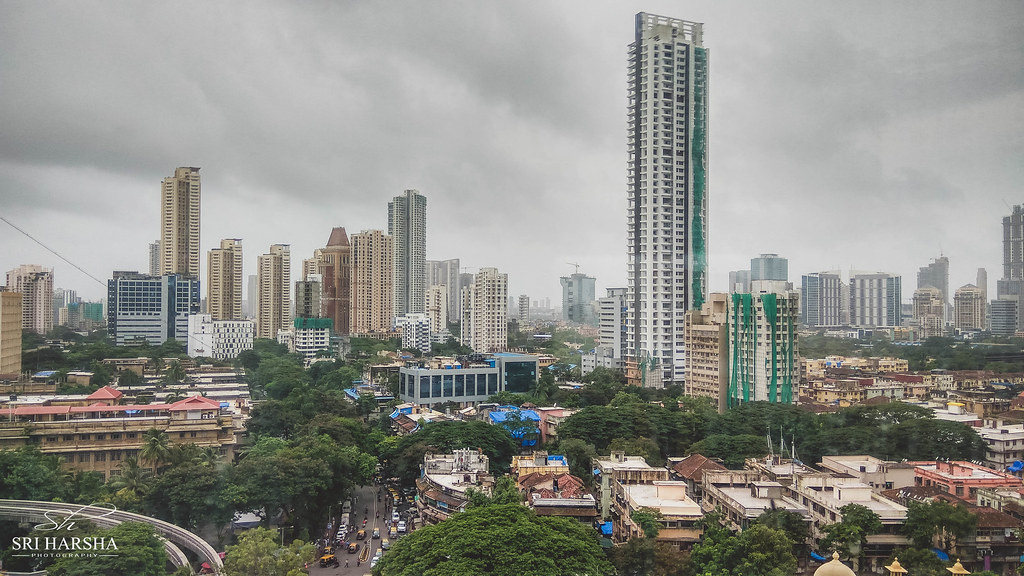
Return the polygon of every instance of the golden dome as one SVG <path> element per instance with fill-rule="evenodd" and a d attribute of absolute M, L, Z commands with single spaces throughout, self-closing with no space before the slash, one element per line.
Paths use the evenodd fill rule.
<path fill-rule="evenodd" d="M 815 570 L 814 576 L 856 576 L 854 572 L 851 568 L 840 562 L 838 552 L 834 552 L 831 561 L 822 565 Z"/>

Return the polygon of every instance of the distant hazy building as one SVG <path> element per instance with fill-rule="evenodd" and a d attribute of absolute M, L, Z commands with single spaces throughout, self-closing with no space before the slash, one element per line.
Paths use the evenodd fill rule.
<path fill-rule="evenodd" d="M 991 301 L 989 317 L 990 330 L 993 335 L 1004 336 L 1013 336 L 1017 331 L 1017 327 L 1019 300 L 1016 296 L 1003 296 Z"/>
<path fill-rule="evenodd" d="M 155 276 L 160 275 L 161 256 L 160 245 L 160 240 L 158 239 L 149 244 L 149 274 Z"/>
<path fill-rule="evenodd" d="M 461 321 L 462 343 L 480 353 L 504 352 L 508 345 L 507 325 L 508 321 L 507 296 L 508 276 L 499 272 L 496 268 L 481 268 L 474 278 L 472 283 L 463 287 L 463 312 Z"/>
<path fill-rule="evenodd" d="M 583 354 L 581 358 L 581 369 L 584 374 L 588 373 L 599 367 L 622 371 L 624 366 L 624 360 L 628 354 L 627 346 L 628 338 L 627 329 L 628 311 L 627 288 L 607 288 L 607 295 L 597 300 L 599 334 L 596 347 L 592 352 Z"/>
<path fill-rule="evenodd" d="M 0 378 L 10 378 L 17 380 L 21 372 L 22 342 L 22 312 L 21 307 L 22 297 L 20 293 L 9 291 L 4 287 L 0 287 L 0 374 Z"/>
<path fill-rule="evenodd" d="M 850 325 L 857 327 L 887 327 L 900 326 L 902 321 L 901 304 L 901 276 L 878 272 L 852 272 L 849 285 L 850 299 L 849 307 L 850 313 Z"/>
<path fill-rule="evenodd" d="M 42 335 L 46 334 L 52 330 L 54 325 L 53 296 L 53 269 L 35 265 L 22 265 L 7 272 L 7 290 L 21 294 L 22 329 Z"/>
<path fill-rule="evenodd" d="M 334 227 L 325 247 L 317 251 L 318 269 L 322 277 L 322 317 L 332 318 L 334 330 L 340 335 L 348 335 L 352 332 L 350 328 L 351 298 L 351 245 L 344 227 Z"/>
<path fill-rule="evenodd" d="M 701 307 L 707 295 L 708 209 L 708 141 L 709 54 L 703 43 L 703 24 L 642 12 L 635 15 L 634 40 L 628 47 L 627 172 L 627 277 L 630 302 L 629 351 L 641 385 L 658 388 L 674 384 L 683 385 L 685 375 L 684 311 Z"/>
<path fill-rule="evenodd" d="M 422 313 L 425 305 L 426 271 L 426 198 L 416 190 L 405 190 L 401 196 L 396 196 L 388 206 L 388 235 L 393 241 L 393 254 L 391 259 L 393 267 L 393 312 L 388 314 L 389 319 L 402 314 L 411 313 Z"/>
<path fill-rule="evenodd" d="M 283 244 L 271 245 L 269 252 L 258 257 L 257 268 L 257 298 L 256 337 L 263 339 L 275 339 L 279 330 L 288 328 L 292 324 L 291 301 L 291 277 L 290 246 Z"/>
<path fill-rule="evenodd" d="M 988 300 L 988 287 L 987 272 L 985 268 L 978 268 L 977 272 L 976 281 L 975 285 L 980 289 L 985 297 L 986 303 Z"/>
<path fill-rule="evenodd" d="M 843 290 L 843 282 L 838 271 L 812 273 L 803 275 L 801 285 L 801 322 L 808 327 L 837 327 L 843 325 L 843 311 L 844 307 Z"/>
<path fill-rule="evenodd" d="M 243 258 L 241 239 L 223 239 L 220 244 L 220 248 L 210 250 L 208 254 L 207 311 L 213 320 L 242 320 L 242 292 L 243 272 L 242 268 Z"/>
<path fill-rule="evenodd" d="M 351 235 L 351 290 L 350 331 L 360 334 L 391 331 L 394 315 L 393 299 L 394 294 L 392 269 L 394 254 L 393 239 L 379 230 L 370 230 Z M 424 295 L 420 291 L 420 300 Z"/>
<path fill-rule="evenodd" d="M 915 291 L 913 295 L 913 319 L 919 328 L 919 335 L 921 339 L 945 336 L 944 315 L 945 306 L 943 301 L 941 292 L 938 288 L 928 285 Z"/>
<path fill-rule="evenodd" d="M 949 306 L 950 293 L 949 288 L 949 260 L 946 256 L 941 256 L 935 259 L 928 265 L 919 269 L 917 280 L 918 282 L 918 289 L 930 286 L 939 290 L 941 298 L 943 302 L 943 319 L 945 320 Z"/>
<path fill-rule="evenodd" d="M 1002 300 L 1013 298 L 1018 299 L 1016 331 L 1024 330 L 1024 307 L 1020 301 L 1024 291 L 1024 206 L 1015 204 L 1010 215 L 1002 218 L 1003 232 L 1003 271 L 1002 278 L 997 281 L 997 299 Z M 993 319 L 993 332 L 995 328 L 995 320 Z"/>
<path fill-rule="evenodd" d="M 297 318 L 317 318 L 321 316 L 321 285 L 322 287 L 321 275 L 317 274 L 305 274 L 303 280 L 295 282 L 295 301 L 294 316 Z"/>
<path fill-rule="evenodd" d="M 729 407 L 752 401 L 763 401 L 792 404 L 797 399 L 796 388 L 799 383 L 799 370 L 797 333 L 800 313 L 799 292 L 786 289 L 788 283 L 780 281 L 752 281 L 752 292 L 747 294 L 733 293 L 729 303 L 728 324 L 729 356 L 727 402 Z"/>
<path fill-rule="evenodd" d="M 256 302 L 258 287 L 258 278 L 256 274 L 248 275 L 248 284 L 246 296 L 247 311 L 246 313 L 247 317 L 255 317 L 257 308 Z"/>
<path fill-rule="evenodd" d="M 197 314 L 189 316 L 188 324 L 188 356 L 193 357 L 205 357 L 221 360 L 236 358 L 241 352 L 252 349 L 255 332 L 255 323 L 251 320 L 232 319 L 228 320 L 216 320 L 209 314 Z"/>
<path fill-rule="evenodd" d="M 728 404 L 729 366 L 729 339 L 728 320 L 731 298 L 728 294 L 711 293 L 701 310 L 691 310 L 686 313 L 686 344 L 688 353 L 685 390 L 686 395 L 712 398 L 720 413 L 724 411 Z"/>
<path fill-rule="evenodd" d="M 594 309 L 594 304 L 596 297 L 596 279 L 580 273 L 575 273 L 570 276 L 560 278 L 562 289 L 562 317 L 564 321 L 588 325 L 596 325 L 596 317 Z"/>
<path fill-rule="evenodd" d="M 426 294 L 426 315 L 430 319 L 431 333 L 436 334 L 443 331 L 447 331 L 447 327 L 449 318 L 448 313 L 449 308 L 448 303 L 448 290 L 446 285 L 440 284 L 435 284 L 428 287 Z"/>
<path fill-rule="evenodd" d="M 750 278 L 751 282 L 760 280 L 777 281 L 788 281 L 788 259 L 780 257 L 776 254 L 762 254 L 758 257 L 750 260 Z"/>
<path fill-rule="evenodd" d="M 749 293 L 750 289 L 751 274 L 749 270 L 739 270 L 729 272 L 729 292 Z"/>
<path fill-rule="evenodd" d="M 448 260 L 436 261 L 430 260 L 426 261 L 427 281 L 427 286 L 444 285 L 447 291 L 448 318 L 457 319 L 461 314 L 460 305 L 462 284 L 461 280 L 460 259 L 450 259 Z"/>
<path fill-rule="evenodd" d="M 521 325 L 527 323 L 530 319 L 530 299 L 528 295 L 523 294 L 518 297 L 517 308 L 517 317 Z"/>
<path fill-rule="evenodd" d="M 146 340 L 152 345 L 159 345 L 171 338 L 185 344 L 188 337 L 189 317 L 200 312 L 199 282 L 197 278 L 178 275 L 150 276 L 134 272 L 114 271 L 112 279 L 108 281 L 107 302 L 107 318 L 108 332 L 118 346 Z"/>
<path fill-rule="evenodd" d="M 199 167 L 180 167 L 175 170 L 174 175 L 163 179 L 161 188 L 162 192 L 161 205 L 161 231 L 160 242 L 161 256 L 160 275 L 174 274 L 199 278 L 200 268 L 200 209 L 201 191 Z"/>
<path fill-rule="evenodd" d="M 987 329 L 986 322 L 986 314 L 987 302 L 983 289 L 970 283 L 956 290 L 954 298 L 954 328 L 959 332 L 985 331 Z"/>

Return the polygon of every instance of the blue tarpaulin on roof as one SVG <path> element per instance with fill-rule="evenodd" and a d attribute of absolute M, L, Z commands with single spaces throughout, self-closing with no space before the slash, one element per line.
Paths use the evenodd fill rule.
<path fill-rule="evenodd" d="M 612 533 L 612 522 L 606 522 L 601 525 L 601 533 L 604 535 L 611 535 Z"/>
<path fill-rule="evenodd" d="M 826 558 L 817 553 L 811 550 L 810 554 L 811 558 L 819 562 L 825 562 Z"/>
<path fill-rule="evenodd" d="M 936 555 L 939 559 L 945 562 L 948 562 L 950 558 L 947 554 L 940 549 L 936 548 L 932 548 L 932 550 Z"/>

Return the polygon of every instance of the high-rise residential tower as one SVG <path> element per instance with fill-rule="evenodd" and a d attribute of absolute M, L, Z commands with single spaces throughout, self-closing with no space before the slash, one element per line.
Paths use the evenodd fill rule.
<path fill-rule="evenodd" d="M 334 227 L 325 247 L 317 251 L 318 268 L 322 277 L 321 298 L 322 316 L 332 319 L 335 332 L 340 335 L 349 335 L 351 331 L 350 326 L 351 292 L 351 245 L 344 227 Z"/>
<path fill-rule="evenodd" d="M 588 325 L 597 325 L 597 315 L 595 310 L 596 294 L 596 279 L 592 277 L 577 272 L 569 276 L 560 278 L 562 289 L 562 317 L 564 321 Z"/>
<path fill-rule="evenodd" d="M 987 329 L 986 315 L 987 305 L 987 298 L 983 289 L 970 283 L 956 290 L 954 297 L 954 327 L 958 333 L 983 331 Z"/>
<path fill-rule="evenodd" d="M 935 259 L 928 265 L 919 269 L 917 280 L 919 289 L 930 286 L 939 290 L 940 296 L 943 303 L 943 321 L 948 313 L 950 295 L 949 288 L 949 257 L 941 256 Z"/>
<path fill-rule="evenodd" d="M 801 322 L 807 327 L 836 327 L 842 325 L 844 302 L 842 297 L 843 285 L 838 271 L 831 271 L 806 274 L 802 276 L 801 291 Z"/>
<path fill-rule="evenodd" d="M 7 289 L 22 294 L 21 310 L 22 314 L 22 329 L 44 335 L 52 330 L 54 325 L 53 298 L 53 269 L 36 265 L 23 265 L 7 272 Z"/>
<path fill-rule="evenodd" d="M 1018 300 L 1017 311 L 1017 324 L 1016 331 L 1024 330 L 1024 302 L 1020 301 L 1024 293 L 1024 205 L 1015 205 L 1010 215 L 1002 218 L 1003 232 L 1003 271 L 1002 278 L 997 281 L 997 300 Z M 999 303 L 1001 313 L 1005 311 L 1005 303 Z M 995 318 L 993 318 L 993 333 L 996 328 Z"/>
<path fill-rule="evenodd" d="M 394 295 L 393 300 L 394 316 L 410 313 L 423 313 L 425 304 L 426 270 L 426 198 L 416 190 L 405 190 L 403 195 L 394 197 L 388 206 L 388 234 L 393 240 L 394 251 L 393 260 L 394 273 L 393 284 Z"/>
<path fill-rule="evenodd" d="M 351 292 L 350 329 L 352 333 L 375 333 L 391 331 L 394 316 L 391 298 L 393 294 L 392 276 L 394 251 L 393 239 L 379 230 L 367 230 L 351 236 Z"/>
<path fill-rule="evenodd" d="M 776 254 L 761 254 L 759 257 L 751 259 L 750 264 L 751 268 L 750 273 L 750 281 L 764 280 L 775 281 L 788 281 L 788 259 L 780 257 Z"/>
<path fill-rule="evenodd" d="M 180 167 L 175 170 L 174 175 L 163 179 L 162 183 L 160 248 L 161 252 L 160 275 L 175 274 L 198 278 L 200 271 L 200 206 L 201 192 L 199 167 Z"/>
<path fill-rule="evenodd" d="M 628 346 L 643 385 L 653 387 L 683 383 L 685 375 L 685 311 L 701 307 L 707 295 L 707 169 L 708 51 L 703 47 L 703 24 L 640 12 L 635 18 L 635 41 L 629 45 L 628 99 L 628 156 L 627 207 L 628 287 L 632 317 Z"/>
<path fill-rule="evenodd" d="M 508 334 L 507 330 L 508 314 L 507 296 L 508 276 L 499 272 L 496 268 L 481 268 L 472 283 L 463 287 L 463 313 L 461 321 L 462 343 L 480 353 L 489 353 L 505 351 L 508 345 Z"/>
<path fill-rule="evenodd" d="M 728 309 L 728 355 L 729 359 L 727 401 L 729 407 L 753 401 L 766 401 L 776 403 L 796 403 L 800 375 L 797 331 L 800 311 L 799 292 L 789 289 L 790 283 L 781 281 L 751 281 L 751 294 L 731 293 Z"/>
<path fill-rule="evenodd" d="M 22 297 L 20 293 L 9 291 L 4 287 L 0 286 L 0 375 L 16 380 L 20 374 L 22 363 L 22 312 L 21 307 Z"/>
<path fill-rule="evenodd" d="M 160 274 L 161 259 L 160 240 L 158 239 L 149 244 L 149 275 L 156 276 Z"/>
<path fill-rule="evenodd" d="M 213 321 L 226 320 L 242 320 L 242 286 L 243 280 L 242 259 L 242 245 L 240 239 L 222 239 L 219 248 L 208 251 L 207 310 Z"/>
<path fill-rule="evenodd" d="M 278 330 L 289 328 L 292 324 L 290 287 L 290 246 L 282 244 L 271 245 L 269 253 L 258 256 L 256 338 L 276 339 Z"/>
<path fill-rule="evenodd" d="M 443 285 L 447 288 L 448 318 L 457 319 L 461 316 L 460 306 L 462 285 L 461 281 L 460 260 L 456 258 L 447 260 L 426 262 L 427 272 L 427 286 Z"/>
<path fill-rule="evenodd" d="M 851 272 L 849 288 L 850 299 L 849 308 L 851 327 L 889 327 L 900 326 L 902 321 L 901 304 L 901 276 L 880 272 Z"/>

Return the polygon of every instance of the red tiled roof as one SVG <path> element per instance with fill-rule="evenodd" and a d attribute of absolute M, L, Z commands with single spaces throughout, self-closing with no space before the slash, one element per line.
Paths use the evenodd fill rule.
<path fill-rule="evenodd" d="M 550 482 L 555 478 L 552 474 L 548 474 L 537 472 L 531 472 L 531 473 L 521 476 L 518 483 L 521 489 L 527 489 L 535 487 L 540 484 Z"/>
<path fill-rule="evenodd" d="M 98 400 L 102 399 L 115 400 L 120 398 L 124 395 L 119 391 L 109 386 L 105 386 L 87 396 L 87 400 Z"/>
<path fill-rule="evenodd" d="M 219 409 L 220 405 L 219 402 L 213 400 L 200 395 L 194 395 L 171 404 L 169 410 L 174 411 L 188 410 L 205 409 Z"/>
<path fill-rule="evenodd" d="M 697 480 L 701 479 L 703 470 L 727 470 L 724 466 L 713 461 L 698 453 L 689 455 L 674 466 L 674 470 L 683 478 L 691 480 Z"/>
<path fill-rule="evenodd" d="M 988 528 L 1019 528 L 1024 527 L 1024 522 L 1001 511 L 986 507 L 972 507 L 970 512 L 977 516 L 977 526 Z"/>

